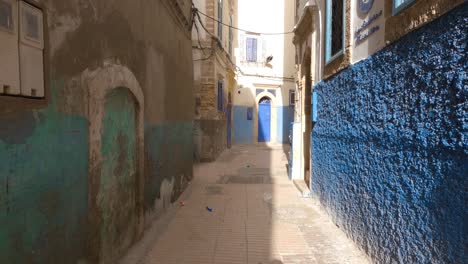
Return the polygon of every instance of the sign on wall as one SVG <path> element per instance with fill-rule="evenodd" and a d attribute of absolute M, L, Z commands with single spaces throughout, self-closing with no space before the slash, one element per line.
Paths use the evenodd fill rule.
<path fill-rule="evenodd" d="M 373 5 L 374 1 L 372 0 L 359 0 L 358 4 L 359 8 L 359 11 L 363 13 L 363 14 L 367 14 L 371 9 Z"/>
<path fill-rule="evenodd" d="M 385 41 L 385 35 L 384 6 L 384 1 L 364 0 L 355 0 L 351 11 L 352 13 L 352 45 L 353 47 L 352 64 L 367 57 L 384 47 Z"/>

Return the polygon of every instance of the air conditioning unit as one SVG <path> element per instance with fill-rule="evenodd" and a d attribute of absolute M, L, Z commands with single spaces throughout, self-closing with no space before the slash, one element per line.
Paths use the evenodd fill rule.
<path fill-rule="evenodd" d="M 20 95 L 20 79 L 19 67 L 18 29 L 19 28 L 18 21 L 18 5 L 16 0 L 0 0 L 0 94 L 13 95 Z"/>
<path fill-rule="evenodd" d="M 19 10 L 20 32 L 19 50 L 21 87 L 21 95 L 35 97 L 44 97 L 44 87 L 43 52 L 44 47 L 43 26 L 43 15 L 41 10 L 20 0 Z"/>

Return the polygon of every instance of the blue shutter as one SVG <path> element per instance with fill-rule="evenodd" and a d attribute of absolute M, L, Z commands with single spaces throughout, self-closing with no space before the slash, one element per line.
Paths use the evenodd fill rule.
<path fill-rule="evenodd" d="M 218 81 L 218 109 L 219 111 L 223 111 L 223 85 L 222 81 Z"/>
<path fill-rule="evenodd" d="M 219 40 L 222 40 L 223 38 L 222 34 L 222 30 L 223 12 L 223 0 L 219 0 L 218 3 L 218 20 L 221 22 L 218 22 L 218 36 Z"/>
<path fill-rule="evenodd" d="M 253 38 L 253 43 L 252 47 L 253 45 L 252 49 L 253 57 L 252 55 L 253 60 L 252 61 L 256 62 L 257 60 L 257 39 Z"/>
<path fill-rule="evenodd" d="M 246 41 L 246 61 L 249 62 L 250 62 L 252 57 L 250 56 L 252 56 L 251 52 L 252 46 L 252 38 L 247 38 Z"/>
<path fill-rule="evenodd" d="M 255 38 L 247 38 L 246 41 L 246 60 L 249 62 L 256 62 L 257 60 L 257 39 Z"/>

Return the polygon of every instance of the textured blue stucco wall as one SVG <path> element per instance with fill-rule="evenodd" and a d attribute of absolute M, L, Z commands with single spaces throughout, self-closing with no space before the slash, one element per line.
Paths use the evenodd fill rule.
<path fill-rule="evenodd" d="M 248 106 L 233 106 L 233 144 L 253 144 L 254 142 L 253 128 L 254 124 L 253 117 L 252 115 L 252 120 L 247 120 L 247 112 Z M 252 114 L 255 115 L 255 113 Z"/>
<path fill-rule="evenodd" d="M 278 143 L 289 144 L 289 131 L 291 126 L 291 122 L 293 121 L 294 108 L 291 106 L 279 106 L 281 107 L 277 107 L 277 141 Z"/>
<path fill-rule="evenodd" d="M 467 259 L 467 194 L 468 148 L 467 57 L 468 5 L 465 3 L 433 22 L 407 35 L 394 44 L 363 61 L 341 72 L 328 81 L 320 83 L 314 88 L 318 95 L 318 121 L 312 131 L 312 194 L 319 199 L 335 221 L 363 249 L 378 263 L 464 263 Z"/>

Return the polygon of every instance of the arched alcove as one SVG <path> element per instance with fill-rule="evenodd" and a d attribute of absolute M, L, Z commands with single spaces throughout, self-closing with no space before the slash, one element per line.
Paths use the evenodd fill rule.
<path fill-rule="evenodd" d="M 82 81 L 88 92 L 89 146 L 89 168 L 88 191 L 89 211 L 90 243 L 97 248 L 92 253 L 101 263 L 105 262 L 110 263 L 115 260 L 111 256 L 118 256 L 130 246 L 134 238 L 143 231 L 143 200 L 144 166 L 143 160 L 144 142 L 144 100 L 141 88 L 132 72 L 126 67 L 119 65 L 110 65 L 93 71 L 87 71 L 83 74 Z"/>

